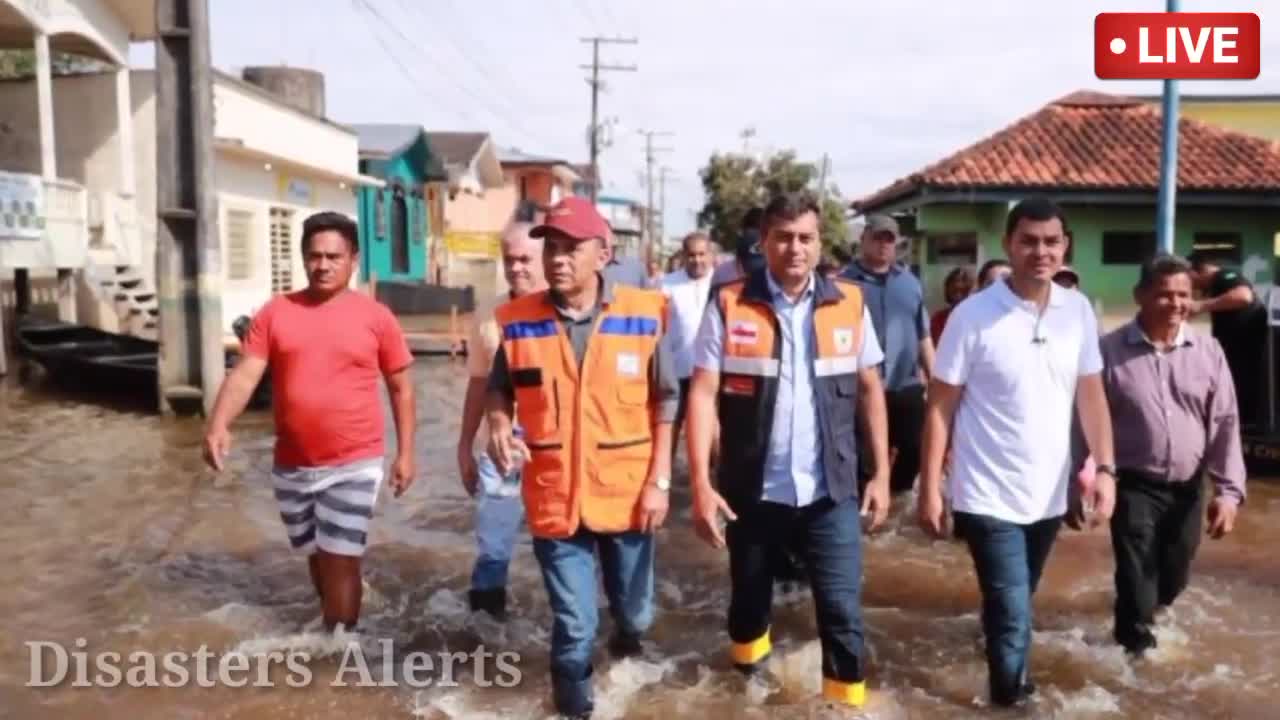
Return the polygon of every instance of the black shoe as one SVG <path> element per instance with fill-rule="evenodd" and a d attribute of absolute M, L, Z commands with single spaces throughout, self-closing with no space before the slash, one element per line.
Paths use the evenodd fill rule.
<path fill-rule="evenodd" d="M 469 591 L 470 608 L 472 612 L 482 611 L 486 612 L 496 620 L 502 621 L 506 620 L 506 593 L 505 588 L 493 588 L 495 589 L 473 590 Z"/>
<path fill-rule="evenodd" d="M 610 654 L 616 659 L 620 659 L 639 656 L 643 651 L 640 635 L 618 632 L 611 639 L 609 645 Z"/>

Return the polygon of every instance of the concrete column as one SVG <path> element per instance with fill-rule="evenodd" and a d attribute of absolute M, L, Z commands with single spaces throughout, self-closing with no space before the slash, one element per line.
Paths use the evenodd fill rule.
<path fill-rule="evenodd" d="M 60 267 L 57 271 L 57 279 L 56 294 L 59 320 L 66 323 L 73 324 L 77 322 L 77 303 L 74 270 Z"/>
<path fill-rule="evenodd" d="M 117 147 L 120 166 L 120 193 L 130 195 L 136 194 L 136 161 L 132 115 L 130 71 L 128 67 L 122 67 L 116 71 Z"/>
<path fill-rule="evenodd" d="M 38 33 L 35 40 L 36 76 L 39 130 L 41 151 L 41 173 L 44 180 L 53 180 L 57 178 L 56 154 L 52 86 L 52 67 L 48 34 Z"/>

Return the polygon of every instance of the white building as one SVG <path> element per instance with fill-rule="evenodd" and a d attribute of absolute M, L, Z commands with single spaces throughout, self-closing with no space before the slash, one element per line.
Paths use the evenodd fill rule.
<path fill-rule="evenodd" d="M 213 82 L 216 218 L 223 254 L 222 326 L 229 336 L 236 317 L 251 314 L 274 295 L 307 285 L 300 249 L 301 224 L 308 215 L 319 210 L 335 210 L 356 218 L 355 184 L 383 184 L 358 174 L 358 145 L 355 133 L 258 86 L 216 71 Z M 87 178 L 105 177 L 127 166 L 136 179 L 133 192 L 122 198 L 123 214 L 131 219 L 128 242 L 101 241 L 102 249 L 90 257 L 78 299 L 80 321 L 105 329 L 155 337 L 157 309 L 155 294 L 156 221 L 156 103 L 154 71 L 140 70 L 113 76 L 93 74 L 55 78 L 51 83 L 55 113 L 66 136 L 79 140 L 58 149 L 68 165 Z M 131 105 L 129 123 L 96 111 L 121 82 L 130 87 Z M 0 83 L 0 124 L 19 104 L 26 83 Z"/>
<path fill-rule="evenodd" d="M 0 49 L 33 51 L 36 77 L 28 82 L 0 83 L 0 203 L 9 209 L 0 216 L 0 297 L 7 308 L 13 306 L 12 282 L 17 268 L 29 274 L 36 302 L 57 302 L 61 316 L 73 317 L 76 311 L 74 271 L 93 263 L 136 263 L 140 256 L 134 196 L 137 185 L 131 120 L 131 91 L 127 60 L 130 42 L 154 38 L 154 0 L 0 0 Z M 60 103 L 55 95 L 52 69 L 54 53 L 67 52 L 99 60 L 114 69 L 102 76 L 96 95 L 84 102 Z M 101 131 L 92 137 L 81 134 L 81 119 L 90 114 Z"/>

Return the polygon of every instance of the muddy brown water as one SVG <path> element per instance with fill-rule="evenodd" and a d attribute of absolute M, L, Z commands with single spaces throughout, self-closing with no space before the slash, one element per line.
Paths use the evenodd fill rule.
<path fill-rule="evenodd" d="M 367 586 L 361 643 L 374 687 L 363 687 L 349 645 L 315 631 L 318 611 L 302 561 L 289 552 L 267 480 L 271 452 L 270 417 L 249 415 L 236 424 L 229 470 L 217 477 L 201 467 L 199 422 L 164 419 L 70 396 L 13 374 L 0 383 L 0 549 L 0 718 L 542 718 L 550 716 L 546 658 L 550 614 L 526 534 L 512 564 L 513 616 L 504 627 L 467 613 L 466 593 L 473 554 L 472 503 L 458 486 L 453 450 L 465 378 L 460 364 L 431 359 L 417 363 L 419 479 L 405 498 L 380 498 L 366 563 Z M 1050 717 L 1061 718 L 1274 718 L 1280 686 L 1280 490 L 1256 480 L 1234 536 L 1202 544 L 1191 586 L 1159 628 L 1160 650 L 1148 660 L 1131 664 L 1109 640 L 1112 562 L 1105 532 L 1064 533 L 1053 551 L 1037 601 L 1032 673 L 1041 693 L 1031 709 L 997 714 L 986 708 L 976 582 L 962 545 L 925 540 L 903 501 L 888 530 L 867 541 L 864 600 L 870 660 L 870 701 L 858 718 Z M 597 718 L 795 718 L 819 716 L 820 663 L 810 602 L 805 596 L 776 609 L 774 669 L 782 688 L 771 696 L 744 685 L 724 661 L 727 557 L 703 545 L 690 530 L 687 491 L 678 488 L 658 549 L 657 619 L 643 658 L 613 663 L 601 647 L 596 659 Z M 463 660 L 441 685 L 441 655 L 472 652 L 481 644 L 492 653 L 517 653 L 518 682 L 479 687 L 476 680 L 494 677 Z M 243 653 L 254 663 L 274 652 L 305 662 L 309 683 L 284 662 L 226 677 L 246 687 L 223 685 L 218 663 Z M 412 687 L 401 668 L 411 653 L 436 658 L 432 685 Z M 69 661 L 63 682 L 44 688 L 58 669 L 55 649 L 58 644 Z M 198 653 L 208 653 L 208 688 L 196 685 Z M 75 687 L 78 651 L 84 659 L 86 687 Z M 106 660 L 123 678 L 95 666 L 110 651 L 122 657 Z M 187 681 L 161 659 L 174 652 Z M 41 652 L 40 677 L 33 677 L 33 656 Z M 148 677 L 146 655 L 158 657 Z"/>

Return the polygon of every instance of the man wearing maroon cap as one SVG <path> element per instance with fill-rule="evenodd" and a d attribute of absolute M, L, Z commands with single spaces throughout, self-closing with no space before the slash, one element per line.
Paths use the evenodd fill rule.
<path fill-rule="evenodd" d="M 522 498 L 553 615 L 550 667 L 555 708 L 564 717 L 588 717 L 592 711 L 592 653 L 598 622 L 596 596 L 596 552 L 615 628 L 609 650 L 617 657 L 641 653 L 641 637 L 653 621 L 653 532 L 662 525 L 668 509 L 671 433 L 680 395 L 672 351 L 666 337 L 666 302 L 661 292 L 616 285 L 602 273 L 609 258 L 607 224 L 588 200 L 571 196 L 556 204 L 530 235 L 544 238 L 543 260 L 548 290 L 527 295 L 500 306 L 495 313 L 502 336 L 488 382 L 489 453 L 503 475 L 523 461 Z M 512 434 L 513 423 L 521 426 L 523 439 Z"/>

